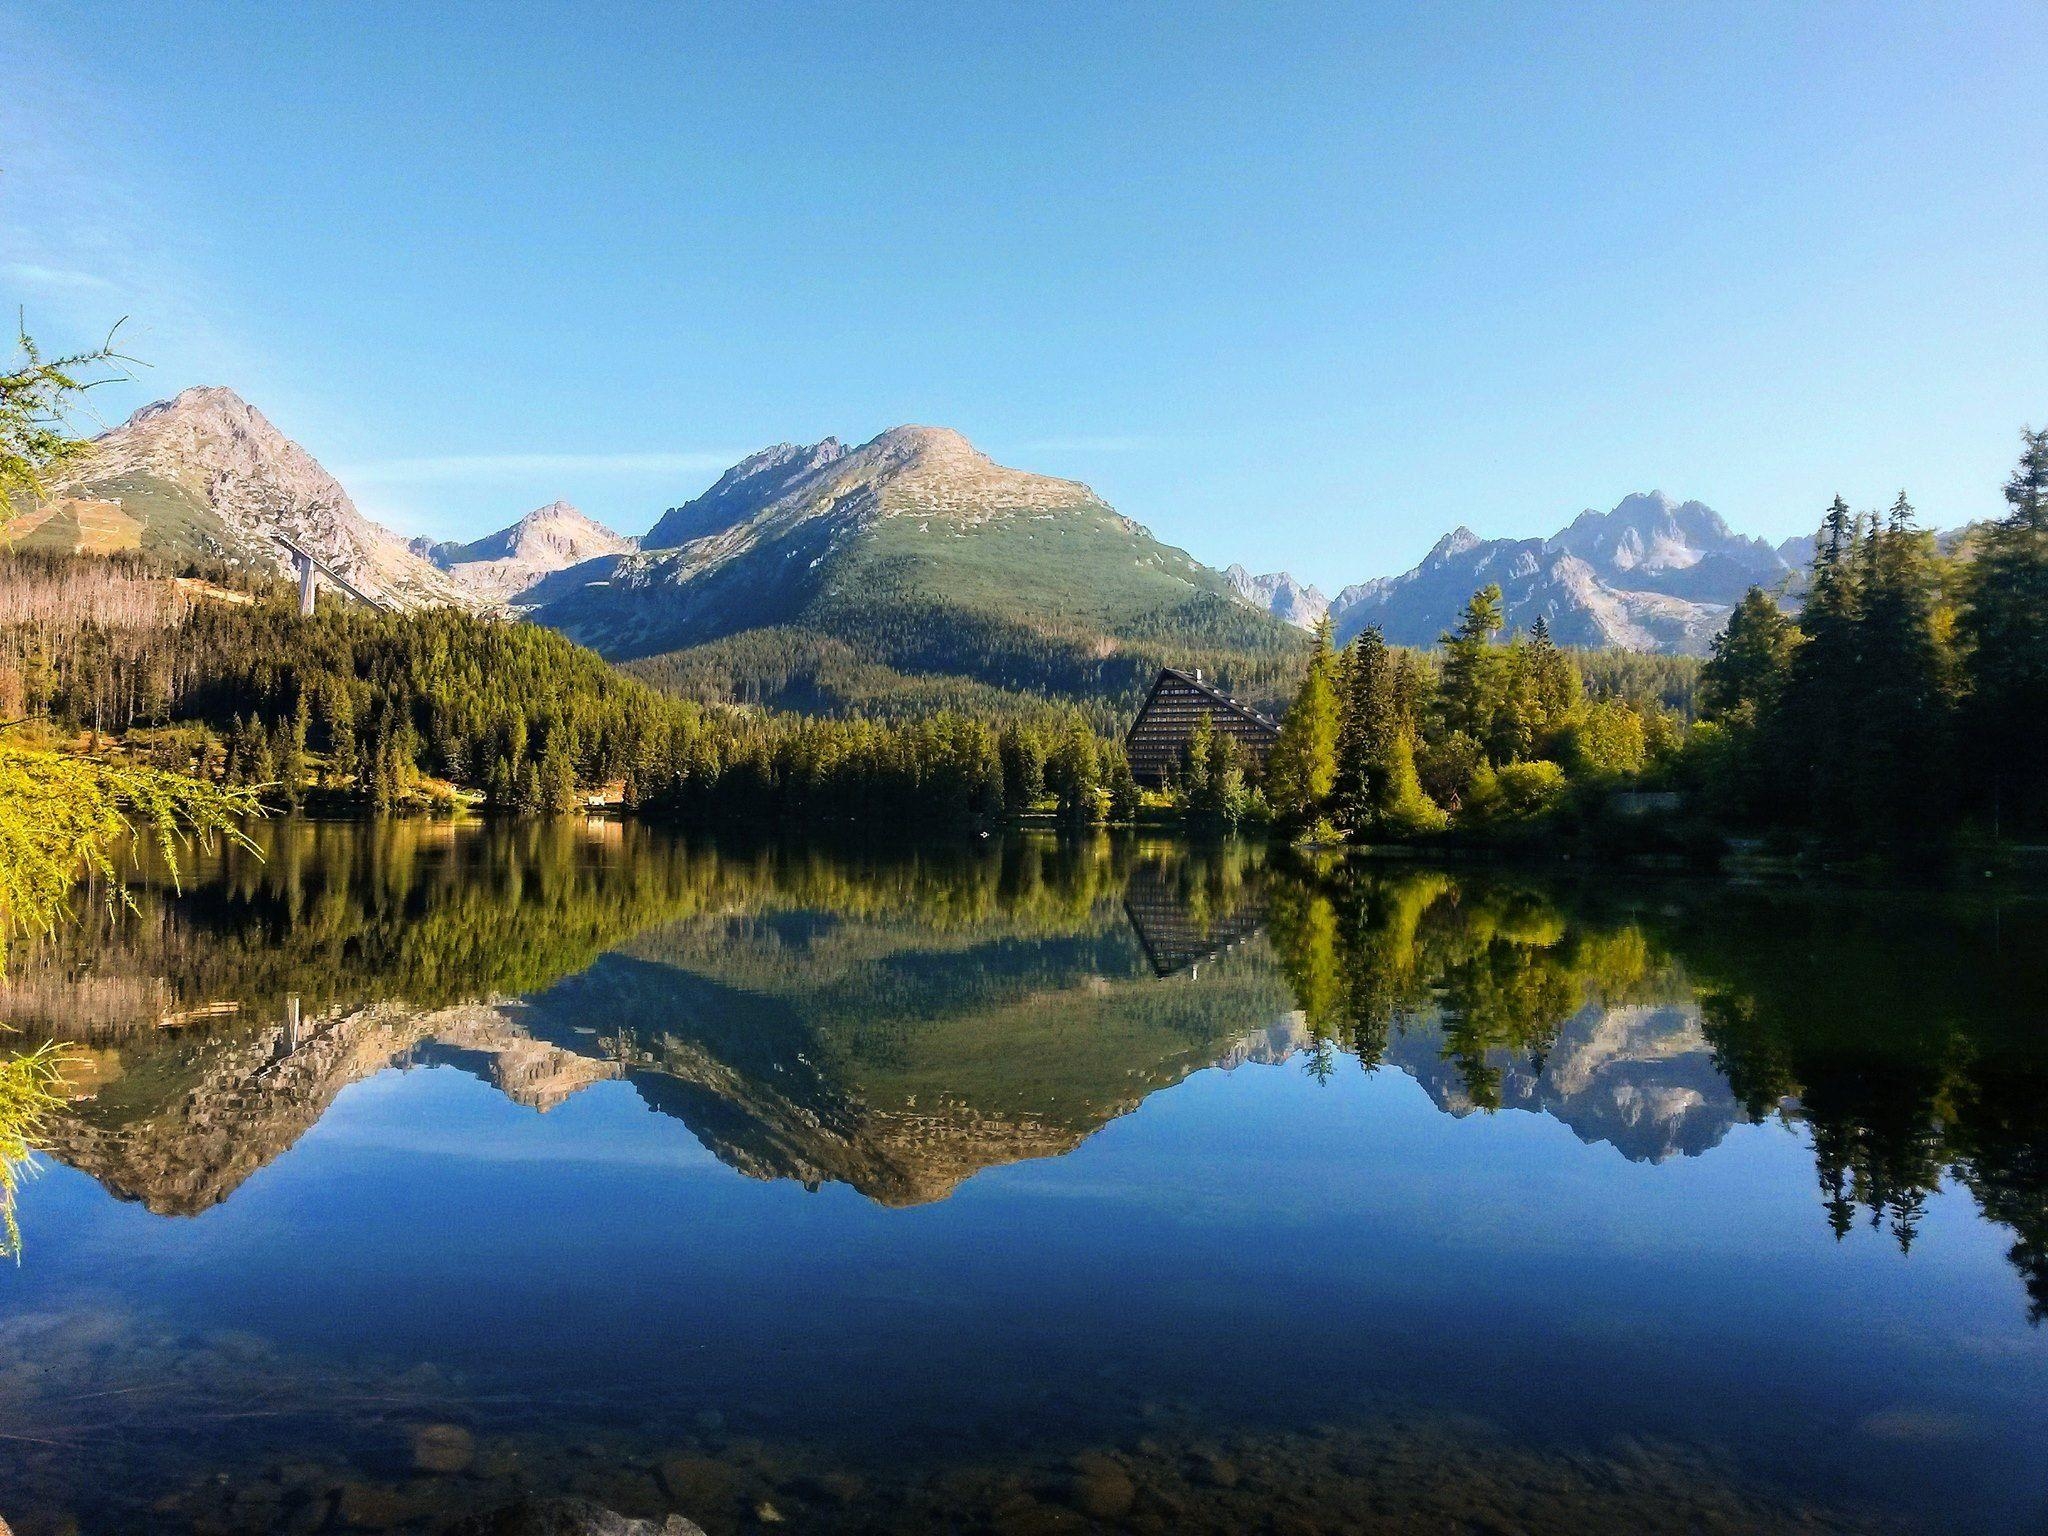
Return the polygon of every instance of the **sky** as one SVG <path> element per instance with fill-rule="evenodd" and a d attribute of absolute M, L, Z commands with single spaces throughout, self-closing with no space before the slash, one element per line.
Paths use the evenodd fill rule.
<path fill-rule="evenodd" d="M 0 298 L 47 348 L 91 343 L 124 316 L 120 345 L 147 365 L 93 398 L 104 422 L 194 383 L 231 385 L 338 474 L 365 510 L 407 533 L 473 538 L 559 496 L 634 534 L 752 448 L 919 422 L 956 427 L 1003 463 L 1076 478 L 1196 557 L 1336 586 L 1405 568 L 1459 522 L 1484 535 L 1538 535 L 1641 489 L 1707 501 L 1744 533 L 1809 532 L 1832 495 L 1877 507 L 1905 488 L 1936 527 L 1996 514 L 2022 426 L 2048 423 L 2047 4 L 1384 5 L 188 5 L 0 0 Z"/>

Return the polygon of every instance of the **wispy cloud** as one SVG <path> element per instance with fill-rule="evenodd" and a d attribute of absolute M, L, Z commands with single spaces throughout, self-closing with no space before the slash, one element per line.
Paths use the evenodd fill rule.
<path fill-rule="evenodd" d="M 724 470 L 742 456 L 739 452 L 682 451 L 676 452 L 580 453 L 505 453 L 381 459 L 340 466 L 334 471 L 344 483 L 370 485 L 466 484 L 516 480 L 541 476 L 625 477 Z"/>
<path fill-rule="evenodd" d="M 212 267 L 208 242 L 184 215 L 183 190 L 158 167 L 130 158 L 131 147 L 150 142 L 149 130 L 123 117 L 118 99 L 109 102 L 103 80 L 43 47 L 38 65 L 0 99 L 0 142 L 7 145 L 7 161 L 0 169 L 0 303 L 8 326 L 19 309 L 31 333 L 49 352 L 96 344 L 125 316 L 119 346 L 176 379 L 247 379 L 254 375 L 227 302 L 204 276 Z M 38 46 L 37 40 L 0 15 L 0 56 Z M 116 390 L 121 409 L 138 402 Z"/>
<path fill-rule="evenodd" d="M 7 282 L 31 289 L 64 292 L 112 292 L 117 285 L 105 278 L 91 273 L 26 262 L 12 262 L 0 266 L 0 274 Z"/>

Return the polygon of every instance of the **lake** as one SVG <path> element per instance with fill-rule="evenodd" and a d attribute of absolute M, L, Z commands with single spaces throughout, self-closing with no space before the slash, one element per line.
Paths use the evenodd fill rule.
<path fill-rule="evenodd" d="M 1855 893 L 1512 870 L 1305 866 L 1259 849 L 1015 839 L 938 852 L 710 845 L 633 825 L 270 824 L 260 854 L 221 850 L 138 881 L 127 913 L 85 899 L 74 930 L 17 956 L 0 1001 L 21 1042 L 69 1042 L 68 1102 L 19 1201 L 20 1262 L 0 1268 L 0 1513 L 20 1533 L 435 1530 L 525 1489 L 586 1492 L 631 1515 L 686 1514 L 710 1531 L 2039 1531 L 2048 1499 L 2048 903 L 2017 897 Z"/>

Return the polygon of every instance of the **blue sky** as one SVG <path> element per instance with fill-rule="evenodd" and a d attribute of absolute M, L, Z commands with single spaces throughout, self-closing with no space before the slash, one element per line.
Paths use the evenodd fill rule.
<path fill-rule="evenodd" d="M 1449 526 L 1530 535 L 1649 487 L 1709 501 L 1745 531 L 1806 532 L 1834 493 L 1877 506 L 1904 485 L 1938 525 L 1994 513 L 2021 425 L 2048 421 L 2047 5 L 2013 4 L 821 7 L 44 4 L 0 9 L 0 296 L 49 344 L 84 341 L 117 317 L 147 372 L 98 399 L 106 418 L 195 382 L 232 384 L 340 474 L 367 510 L 406 530 L 472 537 L 558 495 L 632 533 L 754 446 L 919 422 L 954 425 L 1004 462 L 1075 477 L 1206 561 L 1288 569 L 1329 587 L 1408 566 Z"/>

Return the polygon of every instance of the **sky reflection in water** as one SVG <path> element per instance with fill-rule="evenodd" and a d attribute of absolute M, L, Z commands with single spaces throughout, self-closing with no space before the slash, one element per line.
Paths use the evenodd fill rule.
<path fill-rule="evenodd" d="M 1530 1528 L 1623 1529 L 1710 1509 L 1760 1530 L 1799 1516 L 2026 1529 L 2048 1470 L 2042 1152 L 2048 1141 L 2041 907 L 1399 870 L 1314 877 L 1246 853 L 1020 843 L 959 856 L 715 850 L 635 830 L 276 827 L 265 863 L 223 855 L 180 901 L 148 888 L 138 913 L 28 960 L 0 997 L 0 1014 L 86 1052 L 47 1170 L 24 1198 L 25 1262 L 0 1279 L 0 1433 L 0 1511 L 30 1533 L 69 1510 L 108 1529 L 326 1512 L 426 1530 L 518 1480 L 682 1508 L 713 1530 L 745 1528 L 760 1498 L 819 1530 L 901 1519 L 1222 1529 L 1285 1516 L 1328 1528 L 1488 1510 Z M 410 1436 L 446 1419 L 479 1447 L 462 1478 L 416 1474 Z"/>

